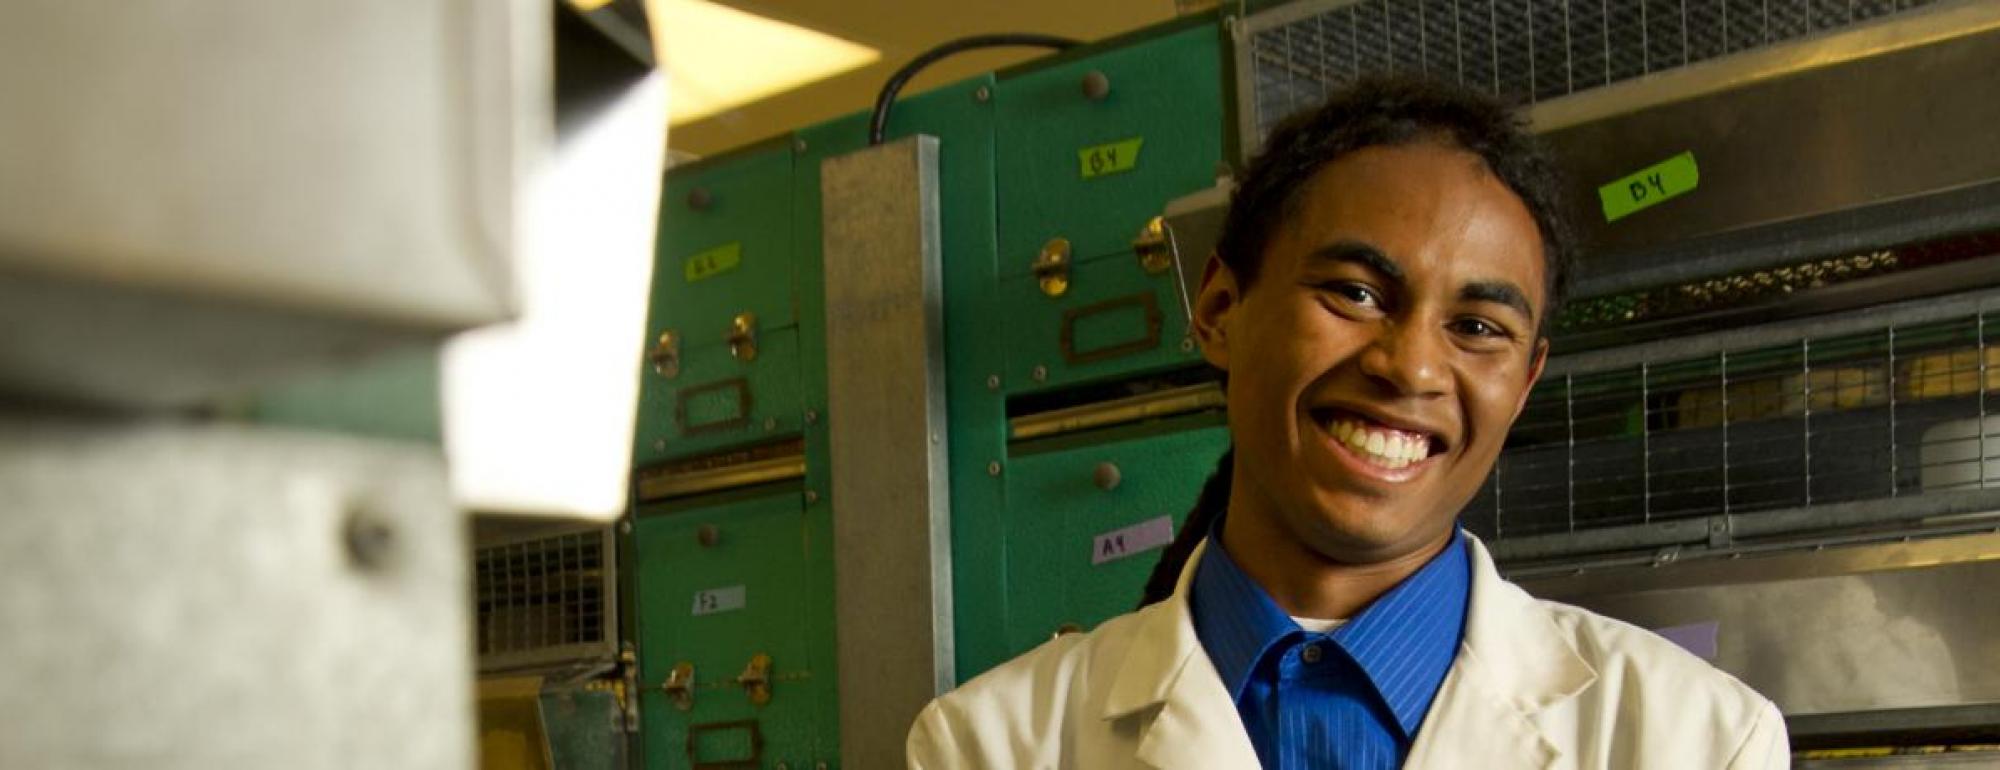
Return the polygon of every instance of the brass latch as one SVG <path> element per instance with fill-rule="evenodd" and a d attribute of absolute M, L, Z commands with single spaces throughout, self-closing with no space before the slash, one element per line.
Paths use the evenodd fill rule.
<path fill-rule="evenodd" d="M 1032 273 L 1038 280 L 1040 288 L 1047 297 L 1059 297 L 1066 293 L 1070 284 L 1070 269 L 1071 245 L 1065 238 L 1057 237 L 1048 241 L 1041 249 L 1031 268 Z"/>
<path fill-rule="evenodd" d="M 753 655 L 743 671 L 736 679 L 737 683 L 743 687 L 751 703 L 758 706 L 766 705 L 771 697 L 770 671 L 773 659 L 767 654 L 759 652 Z"/>
<path fill-rule="evenodd" d="M 1132 246 L 1144 271 L 1148 274 L 1155 275 L 1165 272 L 1173 266 L 1173 255 L 1165 225 L 1162 217 L 1154 216 L 1141 229 L 1133 241 Z"/>
<path fill-rule="evenodd" d="M 657 374 L 668 379 L 677 377 L 680 372 L 680 341 L 678 336 L 672 329 L 661 332 L 655 346 L 647 353 L 647 359 Z"/>
<path fill-rule="evenodd" d="M 733 319 L 726 339 L 733 357 L 745 363 L 755 360 L 757 354 L 757 341 L 756 318 L 753 312 L 745 312 L 738 315 Z"/>
<path fill-rule="evenodd" d="M 693 700 L 694 672 L 692 662 L 682 661 L 674 666 L 662 687 L 667 696 L 677 709 L 683 711 L 691 711 Z"/>

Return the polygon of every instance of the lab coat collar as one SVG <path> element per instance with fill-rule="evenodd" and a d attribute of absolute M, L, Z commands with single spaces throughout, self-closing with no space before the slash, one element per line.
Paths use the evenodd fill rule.
<path fill-rule="evenodd" d="M 1535 722 L 1535 713 L 1576 695 L 1595 680 L 1596 674 L 1537 600 L 1501 578 L 1484 544 L 1466 533 L 1472 570 L 1471 595 L 1461 651 L 1420 731 L 1406 765 L 1412 767 L 1480 767 L 1502 770 L 1551 767 L 1561 754 Z M 1140 612 L 1134 641 L 1114 677 L 1101 716 L 1108 721 L 1142 717 L 1150 708 L 1159 710 L 1145 725 L 1136 758 L 1155 767 L 1254 767 L 1258 761 L 1228 692 L 1196 636 L 1188 603 L 1189 584 L 1207 544 L 1205 540 L 1190 556 L 1171 597 Z"/>

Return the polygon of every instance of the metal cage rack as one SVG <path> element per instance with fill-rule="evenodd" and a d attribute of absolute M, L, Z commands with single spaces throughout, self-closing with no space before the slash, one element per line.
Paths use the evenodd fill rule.
<path fill-rule="evenodd" d="M 475 560 L 477 654 L 481 671 L 557 667 L 584 662 L 614 660 L 617 652 L 615 550 L 610 530 L 591 530 L 477 548 Z"/>
<path fill-rule="evenodd" d="M 1930 4 L 1936 0 L 1325 0 L 1294 3 L 1244 18 L 1248 42 L 1239 51 L 1238 69 L 1251 73 L 1242 129 L 1248 137 L 1263 137 L 1279 121 L 1366 73 L 1414 73 L 1441 78 L 1502 97 L 1538 102 L 1848 26 Z"/>

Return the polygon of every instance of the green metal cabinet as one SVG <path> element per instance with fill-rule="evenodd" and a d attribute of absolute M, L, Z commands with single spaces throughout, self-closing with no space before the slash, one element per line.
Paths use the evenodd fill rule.
<path fill-rule="evenodd" d="M 1062 629 L 1088 630 L 1104 620 L 1134 609 L 1159 554 L 1161 528 L 1172 537 L 1228 443 L 1227 429 L 1210 416 L 1204 426 L 1017 456 L 1007 468 L 1006 497 L 1008 512 L 1008 592 L 1016 609 L 1007 636 L 1013 654 L 1028 650 Z M 1115 469 L 1117 484 L 1106 490 L 1103 468 Z"/>
<path fill-rule="evenodd" d="M 772 767 L 777 761 L 804 768 L 837 759 L 835 725 L 823 718 L 834 711 L 830 660 L 823 658 L 824 631 L 806 620 L 811 603 L 824 600 L 828 589 L 812 575 L 810 550 L 826 548 L 794 490 L 695 508 L 641 510 L 634 532 L 637 583 L 645 763 L 648 768 L 688 768 L 694 764 L 756 759 L 751 766 Z M 768 702 L 756 704 L 748 687 L 738 682 L 759 654 L 768 657 Z M 683 662 L 692 668 L 692 680 L 685 710 L 663 686 Z"/>
<path fill-rule="evenodd" d="M 634 455 L 636 466 L 708 452 L 798 430 L 801 405 L 799 358 L 800 310 L 796 287 L 793 235 L 793 150 L 790 141 L 778 141 L 668 173 L 664 193 L 647 335 L 656 362 L 643 373 Z M 662 348 L 662 335 L 672 335 L 671 343 Z"/>
<path fill-rule="evenodd" d="M 1018 384 L 1014 393 L 1037 392 L 1092 381 L 1182 367 L 1200 362 L 1199 354 L 1187 330 L 1188 314 L 1179 281 L 1171 271 L 1148 275 L 1128 248 L 1125 255 L 1081 264 L 1072 270 L 1069 290 L 1060 297 L 1046 297 L 1033 275 L 1003 277 L 999 293 L 1013 312 L 1008 334 L 1004 337 L 1010 381 Z"/>

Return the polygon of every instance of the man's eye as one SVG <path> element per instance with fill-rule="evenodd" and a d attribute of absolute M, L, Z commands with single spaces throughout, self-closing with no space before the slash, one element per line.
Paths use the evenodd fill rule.
<path fill-rule="evenodd" d="M 1461 333 L 1477 337 L 1500 338 L 1510 337 L 1511 335 L 1507 330 L 1497 325 L 1481 319 L 1473 318 L 1466 318 L 1455 322 L 1454 327 Z"/>
<path fill-rule="evenodd" d="M 1353 304 L 1369 307 L 1379 307 L 1382 303 L 1373 289 L 1364 284 L 1345 281 L 1336 281 L 1322 284 L 1320 288 Z"/>

